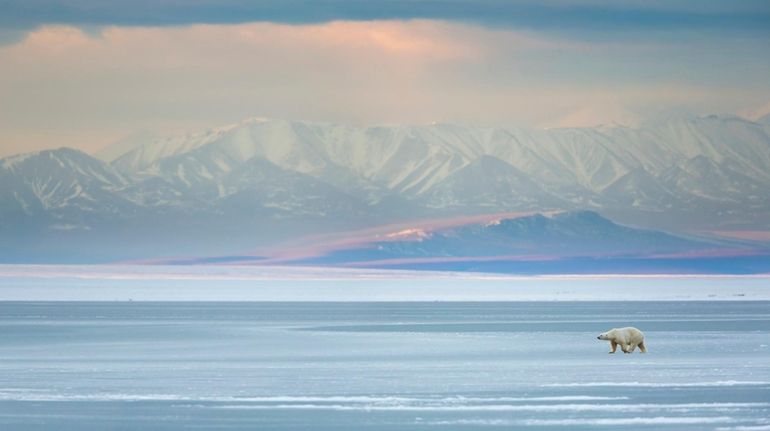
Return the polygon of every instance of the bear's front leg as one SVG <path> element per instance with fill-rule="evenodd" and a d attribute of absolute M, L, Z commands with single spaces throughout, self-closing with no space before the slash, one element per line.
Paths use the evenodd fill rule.
<path fill-rule="evenodd" d="M 613 354 L 616 352 L 617 347 L 617 343 L 615 341 L 611 341 L 611 351 L 608 353 Z"/>
<path fill-rule="evenodd" d="M 629 348 L 627 345 L 623 344 L 620 345 L 622 351 L 627 354 L 630 353 Z"/>

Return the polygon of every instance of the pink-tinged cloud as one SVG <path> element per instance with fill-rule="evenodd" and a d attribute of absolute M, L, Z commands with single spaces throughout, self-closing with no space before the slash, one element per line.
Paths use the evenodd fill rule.
<path fill-rule="evenodd" d="M 269 265 L 289 264 L 294 261 L 324 256 L 334 251 L 367 247 L 379 242 L 408 241 L 418 241 L 426 239 L 434 232 L 461 226 L 473 224 L 494 223 L 501 220 L 529 216 L 536 214 L 553 215 L 560 211 L 550 212 L 509 212 L 479 215 L 459 216 L 436 219 L 420 220 L 391 224 L 356 230 L 307 236 L 280 244 L 239 253 L 237 255 L 248 257 L 239 262 L 246 264 Z M 159 259 L 126 261 L 120 263 L 127 264 L 162 264 L 172 262 L 195 262 L 207 260 L 211 256 L 177 256 Z M 251 257 L 264 259 L 255 261 Z M 231 262 L 238 262 L 236 257 Z"/>
<path fill-rule="evenodd" d="M 434 233 L 463 226 L 477 224 L 496 224 L 502 220 L 530 216 L 534 214 L 555 215 L 561 211 L 548 212 L 512 212 L 421 220 L 384 225 L 358 230 L 308 236 L 281 244 L 257 249 L 242 253 L 229 259 L 227 264 L 238 264 L 263 266 L 278 265 L 290 265 L 295 262 L 324 256 L 339 251 L 374 247 L 377 243 L 403 241 L 420 242 L 430 238 Z M 539 254 L 498 255 L 484 256 L 449 256 L 398 258 L 342 263 L 339 265 L 350 267 L 383 267 L 414 264 L 509 261 L 514 262 L 537 262 L 567 260 L 577 258 L 612 259 L 623 258 L 657 260 L 682 259 L 700 259 L 763 256 L 770 254 L 767 249 L 743 248 L 710 248 L 668 253 L 586 253 L 577 255 Z M 186 257 L 165 258 L 158 260 L 123 262 L 137 264 L 162 264 L 172 262 L 206 263 L 211 257 Z"/>
<path fill-rule="evenodd" d="M 604 41 L 578 42 L 530 32 L 487 28 L 453 22 L 413 20 L 405 21 L 352 21 L 305 25 L 259 23 L 165 27 L 106 27 L 93 34 L 71 26 L 44 26 L 33 31 L 16 44 L 0 45 L 0 156 L 47 147 L 71 146 L 91 152 L 141 129 L 168 135 L 214 127 L 255 116 L 360 124 L 452 122 L 487 125 L 548 126 L 589 126 L 600 123 L 627 122 L 629 112 L 666 106 L 719 106 L 724 112 L 727 101 L 746 107 L 745 94 L 731 87 L 703 88 L 694 80 L 672 81 L 666 73 L 648 81 L 609 72 L 645 57 L 644 66 L 655 70 L 667 47 Z M 682 57 L 666 54 L 664 65 Z"/>
<path fill-rule="evenodd" d="M 339 250 L 368 247 L 375 243 L 407 240 L 416 241 L 427 238 L 430 233 L 461 226 L 494 222 L 503 219 L 509 219 L 533 215 L 536 212 L 508 212 L 483 215 L 459 216 L 447 218 L 423 220 L 385 225 L 360 230 L 310 236 L 295 240 L 279 245 L 251 251 L 247 255 L 264 256 L 269 258 L 260 263 L 273 264 L 317 257 Z"/>

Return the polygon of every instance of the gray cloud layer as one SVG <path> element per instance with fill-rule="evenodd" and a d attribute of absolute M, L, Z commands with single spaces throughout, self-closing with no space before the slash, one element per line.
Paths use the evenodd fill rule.
<path fill-rule="evenodd" d="M 558 0 L 428 0 L 418 1 L 396 0 L 271 0 L 256 1 L 236 0 L 24 0 L 0 0 L 0 27 L 7 29 L 29 29 L 45 24 L 159 26 L 197 24 L 203 23 L 222 24 L 253 22 L 270 22 L 302 24 L 344 20 L 432 19 L 469 22 L 489 26 L 512 27 L 535 30 L 598 32 L 607 31 L 627 32 L 636 30 L 697 28 L 702 30 L 770 32 L 770 2 L 758 0 L 712 2 L 677 0 L 664 1 Z"/>

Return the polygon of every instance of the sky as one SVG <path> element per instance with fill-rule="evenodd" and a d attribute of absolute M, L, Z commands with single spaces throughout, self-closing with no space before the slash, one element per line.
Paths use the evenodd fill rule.
<path fill-rule="evenodd" d="M 611 123 L 634 125 L 652 117 L 682 113 L 760 115 L 770 112 L 770 1 L 632 1 L 586 0 L 572 1 L 428 0 L 424 1 L 314 0 L 249 1 L 241 0 L 146 0 L 124 1 L 78 0 L 0 0 L 0 156 L 64 146 L 91 152 L 131 136 L 153 134 L 170 135 L 224 125 L 253 116 L 360 124 L 450 122 L 467 124 L 536 127 L 590 126 Z"/>

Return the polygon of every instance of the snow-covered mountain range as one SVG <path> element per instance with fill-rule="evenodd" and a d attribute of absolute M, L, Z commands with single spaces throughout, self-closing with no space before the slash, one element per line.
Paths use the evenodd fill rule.
<path fill-rule="evenodd" d="M 18 245 L 17 240 L 82 237 L 103 240 L 96 232 L 108 227 L 129 248 L 133 238 L 158 235 L 192 244 L 197 239 L 224 238 L 243 247 L 269 240 L 316 232 L 389 223 L 404 220 L 512 211 L 595 210 L 627 224 L 676 231 L 770 230 L 770 123 L 731 117 L 680 117 L 635 128 L 611 127 L 535 130 L 501 127 L 472 127 L 448 124 L 360 127 L 314 122 L 250 119 L 234 125 L 176 137 L 134 142 L 123 153 L 112 148 L 101 160 L 76 150 L 64 148 L 14 156 L 0 160 L 0 234 L 7 239 L 5 252 Z"/>

